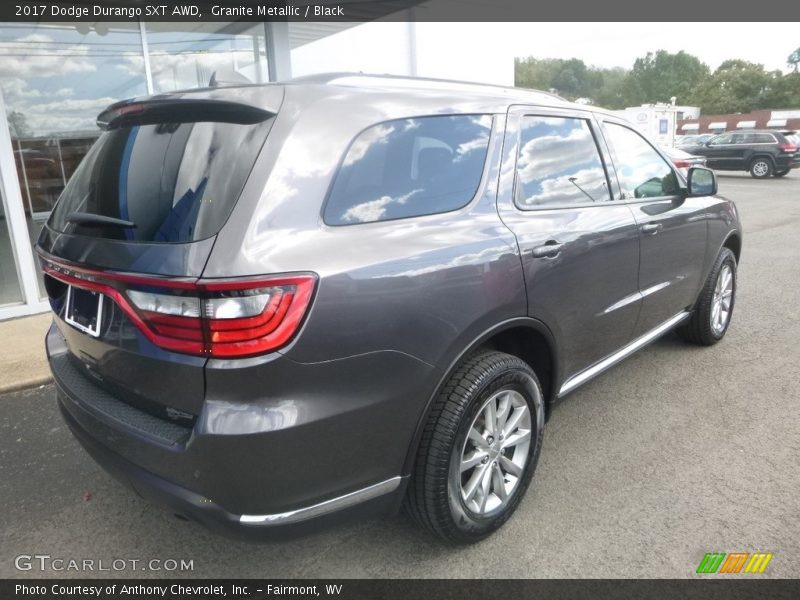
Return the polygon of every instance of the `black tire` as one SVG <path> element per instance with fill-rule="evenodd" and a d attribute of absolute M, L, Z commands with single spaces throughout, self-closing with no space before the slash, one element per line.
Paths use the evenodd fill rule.
<path fill-rule="evenodd" d="M 770 177 L 774 170 L 772 160 L 766 157 L 756 157 L 751 162 L 749 171 L 752 177 L 761 179 Z"/>
<path fill-rule="evenodd" d="M 732 251 L 723 247 L 702 289 L 690 318 L 676 330 L 684 340 L 694 344 L 708 346 L 715 344 L 723 338 L 729 327 L 734 309 L 737 289 L 736 258 Z M 717 331 L 712 325 L 712 318 L 714 306 L 715 290 L 720 274 L 726 266 L 730 268 L 732 279 L 732 291 L 727 318 L 722 329 Z"/>
<path fill-rule="evenodd" d="M 423 433 L 405 501 L 406 510 L 421 525 L 447 541 L 455 543 L 471 543 L 481 540 L 502 526 L 514 512 L 527 489 L 536 467 L 542 443 L 544 420 L 544 399 L 538 379 L 532 369 L 523 361 L 515 356 L 495 351 L 479 351 L 465 359 L 448 381 L 435 401 Z M 530 415 L 530 441 L 525 465 L 505 503 L 494 511 L 481 515 L 469 509 L 463 498 L 460 466 L 469 431 L 487 403 L 505 391 L 518 392 L 523 397 Z M 488 467 L 498 467 L 505 459 L 498 457 Z M 489 472 L 484 470 L 490 479 L 494 476 Z M 500 477 L 507 481 L 500 470 Z M 484 480 L 479 474 L 476 480 Z"/>
<path fill-rule="evenodd" d="M 773 172 L 773 177 L 777 178 L 786 176 L 786 175 L 791 171 L 787 169 L 787 170 Z"/>

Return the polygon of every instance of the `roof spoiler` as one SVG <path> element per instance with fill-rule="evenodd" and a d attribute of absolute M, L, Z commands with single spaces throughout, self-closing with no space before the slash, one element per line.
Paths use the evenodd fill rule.
<path fill-rule="evenodd" d="M 97 117 L 97 126 L 104 130 L 109 130 L 121 127 L 139 125 L 149 125 L 166 123 L 215 122 L 238 124 L 256 124 L 275 116 L 275 113 L 250 105 L 227 100 L 200 98 L 167 97 L 141 100 L 126 100 L 111 105 Z"/>

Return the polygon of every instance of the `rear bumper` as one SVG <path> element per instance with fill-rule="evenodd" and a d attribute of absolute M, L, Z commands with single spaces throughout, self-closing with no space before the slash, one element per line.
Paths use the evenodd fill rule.
<path fill-rule="evenodd" d="M 128 461 L 101 444 L 82 427 L 68 406 L 68 400 L 59 394 L 59 405 L 64 419 L 75 437 L 94 460 L 109 473 L 141 497 L 159 505 L 166 507 L 179 518 L 198 522 L 213 531 L 231 537 L 257 540 L 291 538 L 334 525 L 353 518 L 363 518 L 370 515 L 390 514 L 396 511 L 402 499 L 407 479 L 398 477 L 380 483 L 318 504 L 282 513 L 274 513 L 263 515 L 241 515 L 232 513 L 205 497 L 155 475 Z"/>
<path fill-rule="evenodd" d="M 244 382 L 225 400 L 208 401 L 193 429 L 179 427 L 141 412 L 113 397 L 80 370 L 80 364 L 59 346 L 59 332 L 53 327 L 47 337 L 48 353 L 56 384 L 59 408 L 76 438 L 100 465 L 143 497 L 168 507 L 175 514 L 201 523 L 218 532 L 239 537 L 281 539 L 333 524 L 349 517 L 392 513 L 399 508 L 407 479 L 400 474 L 419 414 L 410 401 L 425 402 L 416 389 L 429 367 L 411 358 L 390 361 L 395 372 L 387 386 L 388 370 L 379 369 L 386 395 L 378 398 L 367 382 L 353 377 L 347 364 L 336 364 L 339 383 L 332 383 L 322 369 L 320 385 L 330 393 L 322 411 L 306 366 L 285 365 L 281 384 L 265 384 L 263 365 L 244 367 L 244 372 L 225 370 L 227 375 Z M 236 395 L 254 392 L 245 382 L 258 374 L 247 370 L 257 368 L 262 395 L 244 403 Z M 362 363 L 368 356 L 356 360 L 358 368 L 369 374 L 375 373 L 376 364 Z M 273 387 L 281 398 L 265 397 L 264 387 Z M 297 376 L 307 378 L 303 387 Z M 351 389 L 342 388 L 349 379 Z"/>

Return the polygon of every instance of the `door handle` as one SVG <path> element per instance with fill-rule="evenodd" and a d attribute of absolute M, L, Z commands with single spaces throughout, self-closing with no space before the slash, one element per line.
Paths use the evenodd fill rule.
<path fill-rule="evenodd" d="M 642 233 L 654 235 L 661 231 L 662 227 L 661 223 L 648 223 L 640 227 Z"/>
<path fill-rule="evenodd" d="M 551 240 L 540 246 L 533 248 L 531 252 L 532 256 L 536 258 L 549 258 L 557 256 L 560 252 L 564 244 Z"/>

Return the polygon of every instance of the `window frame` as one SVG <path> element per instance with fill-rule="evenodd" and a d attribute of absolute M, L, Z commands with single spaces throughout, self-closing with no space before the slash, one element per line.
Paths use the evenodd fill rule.
<path fill-rule="evenodd" d="M 509 110 L 509 122 L 507 128 L 507 137 L 509 132 L 514 136 L 516 154 L 513 158 L 513 182 L 511 188 L 511 204 L 518 212 L 527 213 L 550 210 L 576 209 L 592 207 L 617 205 L 625 202 L 620 197 L 620 190 L 616 178 L 612 176 L 610 150 L 601 132 L 595 113 L 589 110 L 569 109 L 560 109 L 530 106 L 512 106 Z M 523 121 L 525 117 L 564 118 L 578 119 L 586 121 L 595 144 L 605 176 L 609 196 L 607 200 L 576 202 L 552 203 L 545 205 L 521 206 L 517 203 L 518 177 L 518 163 L 522 140 Z"/>
<path fill-rule="evenodd" d="M 487 111 L 485 112 L 447 113 L 425 113 L 394 117 L 373 122 L 357 131 L 349 140 L 336 165 L 329 180 L 325 194 L 319 213 L 319 221 L 322 227 L 333 229 L 344 228 L 356 226 L 378 226 L 382 224 L 421 218 L 433 218 L 443 215 L 449 215 L 466 210 L 473 206 L 484 193 L 487 183 L 487 176 L 492 161 L 491 156 L 498 126 L 498 113 Z M 484 159 L 480 177 L 475 192 L 467 202 L 460 206 L 447 211 L 397 217 L 364 222 L 340 223 L 331 223 L 326 220 L 326 213 L 334 187 L 348 154 L 356 140 L 370 129 L 392 122 L 437 117 L 487 117 L 491 118 L 486 154 Z"/>
<path fill-rule="evenodd" d="M 684 197 L 684 193 L 686 189 L 686 181 L 679 173 L 670 159 L 655 145 L 650 140 L 634 128 L 631 124 L 624 121 L 607 115 L 603 115 L 601 121 L 601 129 L 611 154 L 612 166 L 615 178 L 620 190 L 621 200 L 628 204 L 637 204 L 653 202 L 662 202 L 666 200 L 671 200 Z M 629 198 L 624 197 L 624 193 L 619 178 L 617 165 L 622 163 L 610 139 L 607 126 L 612 124 L 623 127 L 631 131 L 638 136 L 653 149 L 656 154 L 663 160 L 672 172 L 676 182 L 676 193 L 671 195 L 658 196 L 643 198 L 637 198 L 633 197 Z"/>

